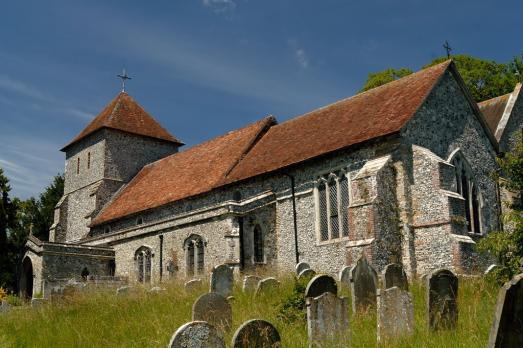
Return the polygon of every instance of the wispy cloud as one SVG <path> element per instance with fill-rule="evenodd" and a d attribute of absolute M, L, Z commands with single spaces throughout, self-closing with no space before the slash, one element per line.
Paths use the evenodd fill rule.
<path fill-rule="evenodd" d="M 203 4 L 207 7 L 211 8 L 214 12 L 219 13 L 229 12 L 235 9 L 237 5 L 236 1 L 230 0 L 203 0 Z"/>
<path fill-rule="evenodd" d="M 299 45 L 297 41 L 293 39 L 289 39 L 288 42 L 289 46 L 292 50 L 294 55 L 295 60 L 300 67 L 304 69 L 308 67 L 309 65 L 309 58 L 304 48 L 300 45 Z"/>

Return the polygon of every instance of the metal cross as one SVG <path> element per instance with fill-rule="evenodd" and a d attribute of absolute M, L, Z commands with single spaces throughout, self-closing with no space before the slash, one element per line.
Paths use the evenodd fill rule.
<path fill-rule="evenodd" d="M 447 56 L 447 58 L 450 58 L 450 53 L 452 50 L 452 49 L 449 44 L 447 40 L 446 39 L 444 46 L 443 44 L 443 48 L 446 50 Z"/>
<path fill-rule="evenodd" d="M 122 81 L 122 92 L 125 92 L 125 81 L 128 80 L 132 79 L 132 78 L 128 76 L 125 69 L 124 68 L 122 74 L 118 74 L 117 77 L 119 77 Z"/>

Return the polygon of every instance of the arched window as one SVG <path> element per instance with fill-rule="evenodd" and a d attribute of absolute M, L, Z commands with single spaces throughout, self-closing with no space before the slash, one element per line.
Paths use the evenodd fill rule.
<path fill-rule="evenodd" d="M 342 233 L 343 237 L 347 237 L 349 233 L 348 218 L 349 195 L 348 186 L 348 182 L 347 175 L 343 174 L 339 180 L 340 192 L 340 212 L 342 224 Z"/>
<path fill-rule="evenodd" d="M 319 178 L 316 188 L 317 196 L 317 211 L 319 235 L 320 241 L 336 240 L 344 237 L 348 237 L 349 231 L 348 211 L 349 201 L 349 185 L 347 175 L 342 171 L 328 174 Z"/>
<path fill-rule="evenodd" d="M 328 223 L 327 214 L 327 205 L 326 188 L 326 184 L 323 182 L 318 185 L 319 216 L 320 240 L 325 241 L 329 239 Z"/>
<path fill-rule="evenodd" d="M 478 189 L 478 187 L 473 178 L 472 172 L 470 167 L 460 151 L 458 149 L 451 157 L 451 163 L 455 168 L 456 192 L 462 196 L 464 200 L 464 216 L 468 232 L 480 234 L 482 229 L 481 226 L 481 218 L 480 195 Z"/>
<path fill-rule="evenodd" d="M 257 263 L 263 263 L 264 261 L 264 246 L 263 235 L 261 227 L 257 224 L 254 228 L 253 233 L 254 255 L 254 262 Z"/>
<path fill-rule="evenodd" d="M 151 279 L 152 259 L 152 252 L 150 248 L 145 246 L 141 246 L 135 253 L 135 263 L 136 267 L 137 281 L 143 283 L 150 283 Z"/>
<path fill-rule="evenodd" d="M 201 236 L 196 235 L 192 235 L 184 241 L 184 249 L 186 253 L 186 273 L 187 277 L 191 277 L 195 275 L 204 273 L 205 265 L 205 243 Z"/>
<path fill-rule="evenodd" d="M 328 183 L 329 189 L 329 213 L 330 223 L 331 239 L 335 239 L 339 238 L 339 222 L 338 199 L 338 189 L 337 180 L 332 176 Z"/>

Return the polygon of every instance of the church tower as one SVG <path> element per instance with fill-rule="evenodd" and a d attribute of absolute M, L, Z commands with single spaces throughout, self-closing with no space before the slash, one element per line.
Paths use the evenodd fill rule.
<path fill-rule="evenodd" d="M 50 242 L 74 242 L 80 240 L 88 235 L 91 220 L 122 186 L 130 181 L 145 165 L 177 152 L 183 143 L 168 132 L 131 97 L 125 92 L 121 92 L 109 104 L 91 123 L 70 142 L 60 150 L 66 153 L 64 194 L 55 209 L 54 223 L 50 232 Z"/>

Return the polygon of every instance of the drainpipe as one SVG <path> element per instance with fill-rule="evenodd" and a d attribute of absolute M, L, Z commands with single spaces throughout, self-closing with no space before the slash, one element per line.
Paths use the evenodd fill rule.
<path fill-rule="evenodd" d="M 164 237 L 163 235 L 159 235 L 160 247 L 160 252 L 159 250 L 160 255 L 159 266 L 159 270 L 160 282 L 162 281 L 163 275 L 163 247 Z"/>
<path fill-rule="evenodd" d="M 287 173 L 284 173 L 284 175 L 290 178 L 291 182 L 291 191 L 293 210 L 294 233 L 295 248 L 295 252 L 296 264 L 299 263 L 299 254 L 298 239 L 297 218 L 296 206 L 295 191 L 295 177 Z"/>

